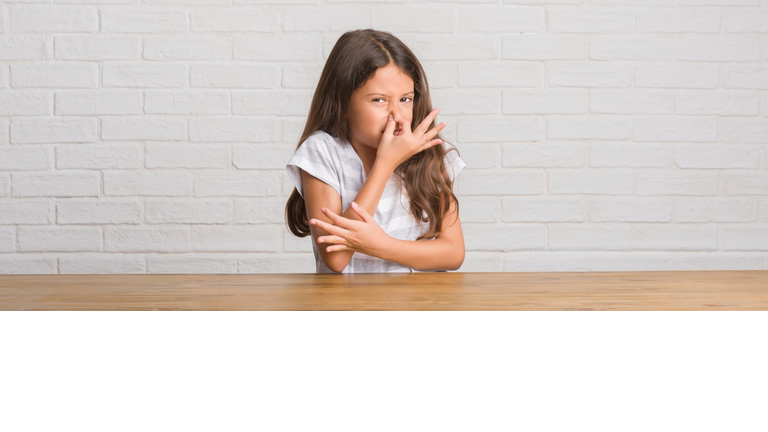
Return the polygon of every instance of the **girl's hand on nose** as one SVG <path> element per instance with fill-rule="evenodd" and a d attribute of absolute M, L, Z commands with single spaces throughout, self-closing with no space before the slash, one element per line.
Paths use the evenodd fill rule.
<path fill-rule="evenodd" d="M 402 131 L 399 135 L 394 135 L 396 124 L 391 115 L 388 121 L 378 148 L 377 153 L 376 163 L 383 163 L 393 171 L 402 163 L 413 155 L 443 142 L 439 139 L 433 139 L 447 124 L 442 122 L 429 130 L 427 129 L 441 109 L 436 108 L 426 116 L 424 120 L 411 132 L 411 124 L 409 120 L 404 120 L 401 125 Z"/>

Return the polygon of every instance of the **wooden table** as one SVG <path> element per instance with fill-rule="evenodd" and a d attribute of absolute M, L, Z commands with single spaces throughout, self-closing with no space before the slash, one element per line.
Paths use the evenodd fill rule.
<path fill-rule="evenodd" d="M 450 272 L 403 274 L 223 274 L 15 275 L 0 275 L 0 310 L 638 310 L 768 310 L 768 271 L 744 271 L 585 272 L 506 273 L 470 273 Z"/>

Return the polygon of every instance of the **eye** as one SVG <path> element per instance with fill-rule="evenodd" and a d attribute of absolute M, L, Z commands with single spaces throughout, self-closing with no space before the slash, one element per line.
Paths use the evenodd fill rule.
<path fill-rule="evenodd" d="M 402 99 L 401 97 L 401 102 L 403 99 L 407 99 L 408 101 L 406 102 L 410 102 L 414 99 L 410 97 L 403 97 Z M 382 98 L 374 98 L 372 101 L 376 102 L 374 101 L 385 100 Z"/>

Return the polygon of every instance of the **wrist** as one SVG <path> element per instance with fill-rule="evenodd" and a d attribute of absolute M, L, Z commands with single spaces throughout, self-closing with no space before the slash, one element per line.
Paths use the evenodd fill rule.
<path fill-rule="evenodd" d="M 391 261 L 397 248 L 397 244 L 398 240 L 388 235 L 383 239 L 383 241 L 378 244 L 376 250 L 373 255 L 381 259 Z"/>
<path fill-rule="evenodd" d="M 381 158 L 376 158 L 371 169 L 371 173 L 375 172 L 373 171 L 380 172 L 386 174 L 387 178 L 393 173 L 396 167 L 393 164 L 386 161 Z"/>

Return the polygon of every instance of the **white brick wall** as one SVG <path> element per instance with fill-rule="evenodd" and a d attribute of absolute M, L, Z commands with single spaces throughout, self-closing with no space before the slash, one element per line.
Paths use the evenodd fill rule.
<path fill-rule="evenodd" d="M 463 271 L 572 271 L 768 269 L 768 0 L 469 0 L 465 1 L 245 0 L 136 0 L 46 1 L 10 0 L 0 3 L 0 273 L 198 273 L 315 272 L 310 240 L 293 237 L 284 227 L 283 210 L 292 185 L 283 167 L 295 149 L 322 65 L 337 38 L 346 30 L 369 27 L 393 32 L 411 47 L 425 66 L 446 140 L 456 144 L 468 166 L 456 182 L 467 250 Z"/>

